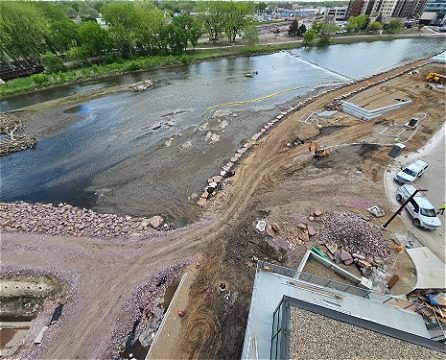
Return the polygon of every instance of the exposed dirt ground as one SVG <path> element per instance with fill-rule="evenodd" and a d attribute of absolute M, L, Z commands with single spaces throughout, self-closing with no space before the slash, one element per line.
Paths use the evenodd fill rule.
<path fill-rule="evenodd" d="M 376 142 L 389 143 L 389 138 L 376 139 L 375 129 L 384 119 L 363 122 L 344 115 L 304 126 L 299 120 L 308 111 L 319 111 L 336 96 L 363 85 L 359 83 L 318 98 L 315 102 L 291 115 L 265 136 L 240 164 L 230 186 L 209 204 L 202 220 L 182 229 L 136 242 L 129 242 L 124 239 L 106 240 L 2 232 L 2 263 L 11 267 L 41 269 L 62 274 L 71 279 L 74 285 L 72 297 L 67 300 L 67 308 L 57 325 L 51 328 L 39 351 L 29 353 L 38 358 L 95 358 L 108 353 L 112 336 L 117 326 L 131 328 L 132 322 L 128 315 L 122 315 L 135 288 L 172 264 L 202 254 L 200 270 L 191 289 L 186 315 L 181 322 L 181 332 L 173 358 L 236 358 L 240 356 L 254 275 L 256 258 L 293 266 L 297 264 L 307 247 L 317 243 L 317 237 L 300 246 L 296 241 L 297 224 L 308 218 L 314 210 L 354 211 L 368 216 L 366 208 L 377 204 L 389 214 L 393 210 L 385 195 L 382 180 L 385 165 L 391 160 L 388 154 L 390 147 L 349 146 L 336 148 L 331 151 L 330 157 L 319 162 L 313 159 L 306 144 L 291 148 L 285 145 L 297 137 L 312 139 L 329 146 L 372 139 Z M 414 100 L 413 104 L 385 116 L 386 121 L 403 124 L 416 113 L 424 112 L 429 116 L 407 144 L 408 150 L 414 150 L 425 143 L 444 120 L 444 92 L 426 89 L 422 74 L 426 71 L 423 67 L 420 75 L 405 75 L 385 86 L 398 87 Z M 414 267 L 404 252 L 397 257 L 394 252 L 385 264 L 402 277 L 392 291 L 395 295 L 407 292 L 415 283 Z M 277 223 L 280 228 L 279 235 L 274 238 L 258 234 L 254 228 L 256 219 L 261 218 Z M 407 235 L 407 229 L 397 218 L 383 235 L 390 245 L 397 234 Z M 223 281 L 231 295 L 226 299 L 217 288 Z M 366 91 L 372 96 L 382 90 L 377 87 Z M 314 219 L 315 228 L 320 228 L 321 220 Z M 377 224 L 383 223 L 382 218 L 370 220 Z"/>
<path fill-rule="evenodd" d="M 364 215 L 368 214 L 366 208 L 377 204 L 389 214 L 393 209 L 386 198 L 382 184 L 382 176 L 385 167 L 391 160 L 388 154 L 390 147 L 381 147 L 375 150 L 365 147 L 346 147 L 334 150 L 328 159 L 318 162 L 312 159 L 305 144 L 289 150 L 285 144 L 298 136 L 315 136 L 318 142 L 330 145 L 367 140 L 389 143 L 389 137 L 371 138 L 376 126 L 385 121 L 403 124 L 415 114 L 421 112 L 428 113 L 428 118 L 407 145 L 410 151 L 419 148 L 444 121 L 444 92 L 426 89 L 423 78 L 425 71 L 424 67 L 420 74 L 404 76 L 385 85 L 389 88 L 396 87 L 414 100 L 413 104 L 397 112 L 387 114 L 384 118 L 364 123 L 343 114 L 328 121 L 346 127 L 329 128 L 320 135 L 316 124 L 308 126 L 302 133 L 297 122 L 307 110 L 320 111 L 327 99 L 322 98 L 308 107 L 296 113 L 269 134 L 240 166 L 232 187 L 218 201 L 214 209 L 215 216 L 223 218 L 226 213 L 228 229 L 219 242 L 212 242 L 205 253 L 206 260 L 191 292 L 187 315 L 183 320 L 183 341 L 178 348 L 177 358 L 235 358 L 240 356 L 255 269 L 253 256 L 294 266 L 303 254 L 314 242 L 296 246 L 296 224 L 316 209 L 352 210 Z M 401 278 L 391 293 L 404 294 L 415 285 L 415 274 L 413 265 L 405 252 L 397 256 L 394 252 L 386 262 L 390 273 L 398 273 Z M 287 240 L 288 248 L 287 256 L 273 249 L 277 240 L 262 236 L 255 232 L 254 225 L 257 218 L 266 218 L 281 226 L 280 239 Z M 396 219 L 383 234 L 392 248 L 392 239 L 407 238 L 411 236 L 401 221 Z M 223 281 L 233 293 L 229 301 L 222 296 L 216 287 Z M 379 86 L 364 92 L 363 96 L 375 97 L 381 90 Z M 372 220 L 377 224 L 382 224 L 386 218 Z M 314 220 L 315 227 L 319 226 L 318 220 Z M 384 105 L 376 101 L 377 107 Z"/>

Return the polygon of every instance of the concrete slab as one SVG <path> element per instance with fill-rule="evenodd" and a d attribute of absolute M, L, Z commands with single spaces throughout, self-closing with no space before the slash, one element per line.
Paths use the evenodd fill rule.
<path fill-rule="evenodd" d="M 167 311 L 157 332 L 145 360 L 154 359 L 170 359 L 179 358 L 179 346 L 178 341 L 182 328 L 182 321 L 176 310 L 181 310 L 186 309 L 188 303 L 190 287 L 195 279 L 198 272 L 197 269 L 189 268 L 188 272 L 184 274 L 179 284 L 171 301 Z"/>
<path fill-rule="evenodd" d="M 417 282 L 415 287 L 420 289 L 439 288 L 446 288 L 446 279 L 444 263 L 426 247 L 418 247 L 420 248 L 407 249 L 407 252 L 411 258 L 415 266 L 417 273 Z"/>

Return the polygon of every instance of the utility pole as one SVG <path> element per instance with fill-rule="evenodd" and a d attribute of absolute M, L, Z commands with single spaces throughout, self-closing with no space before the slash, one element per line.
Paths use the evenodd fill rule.
<path fill-rule="evenodd" d="M 419 191 L 426 192 L 429 190 L 425 189 L 417 189 L 401 206 L 392 216 L 383 226 L 383 228 L 386 228 L 395 217 L 402 212 L 402 211 L 405 207 L 413 198 Z"/>

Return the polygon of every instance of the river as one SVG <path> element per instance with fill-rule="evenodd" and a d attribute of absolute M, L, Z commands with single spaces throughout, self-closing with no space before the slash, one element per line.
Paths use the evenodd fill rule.
<path fill-rule="evenodd" d="M 207 178 L 213 176 L 244 139 L 249 137 L 276 113 L 290 103 L 320 87 L 333 86 L 396 66 L 402 63 L 435 54 L 445 49 L 443 40 L 422 38 L 338 45 L 306 51 L 302 49 L 289 50 L 267 55 L 225 58 L 172 68 L 137 73 L 10 98 L 1 102 L 2 111 L 11 110 L 76 93 L 148 79 L 154 81 L 155 87 L 143 93 L 124 92 L 96 99 L 74 106 L 54 109 L 62 117 L 75 114 L 77 120 L 56 133 L 39 139 L 36 149 L 12 154 L 1 159 L 1 201 L 20 200 L 50 202 L 65 202 L 103 212 L 148 216 L 157 213 L 163 213 L 174 218 L 190 217 L 193 202 L 189 198 L 201 192 Z M 231 110 L 233 114 L 212 118 L 215 109 Z M 215 145 L 205 138 L 209 131 L 220 136 Z M 211 111 L 205 111 L 210 107 L 229 102 L 239 102 L 243 104 L 216 107 Z M 44 115 L 37 113 L 32 121 L 45 121 Z M 258 74 L 251 78 L 243 76 L 256 70 Z M 160 121 L 161 128 L 152 129 Z"/>

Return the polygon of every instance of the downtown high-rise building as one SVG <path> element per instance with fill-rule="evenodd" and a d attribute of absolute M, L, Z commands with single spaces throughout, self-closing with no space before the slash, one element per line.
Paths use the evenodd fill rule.
<path fill-rule="evenodd" d="M 350 0 L 347 13 L 347 17 L 352 16 L 356 16 L 361 14 L 365 14 L 371 16 L 376 16 L 380 14 L 384 17 L 416 18 L 420 16 L 429 0 Z M 446 2 L 446 0 L 438 0 L 436 1 Z"/>

